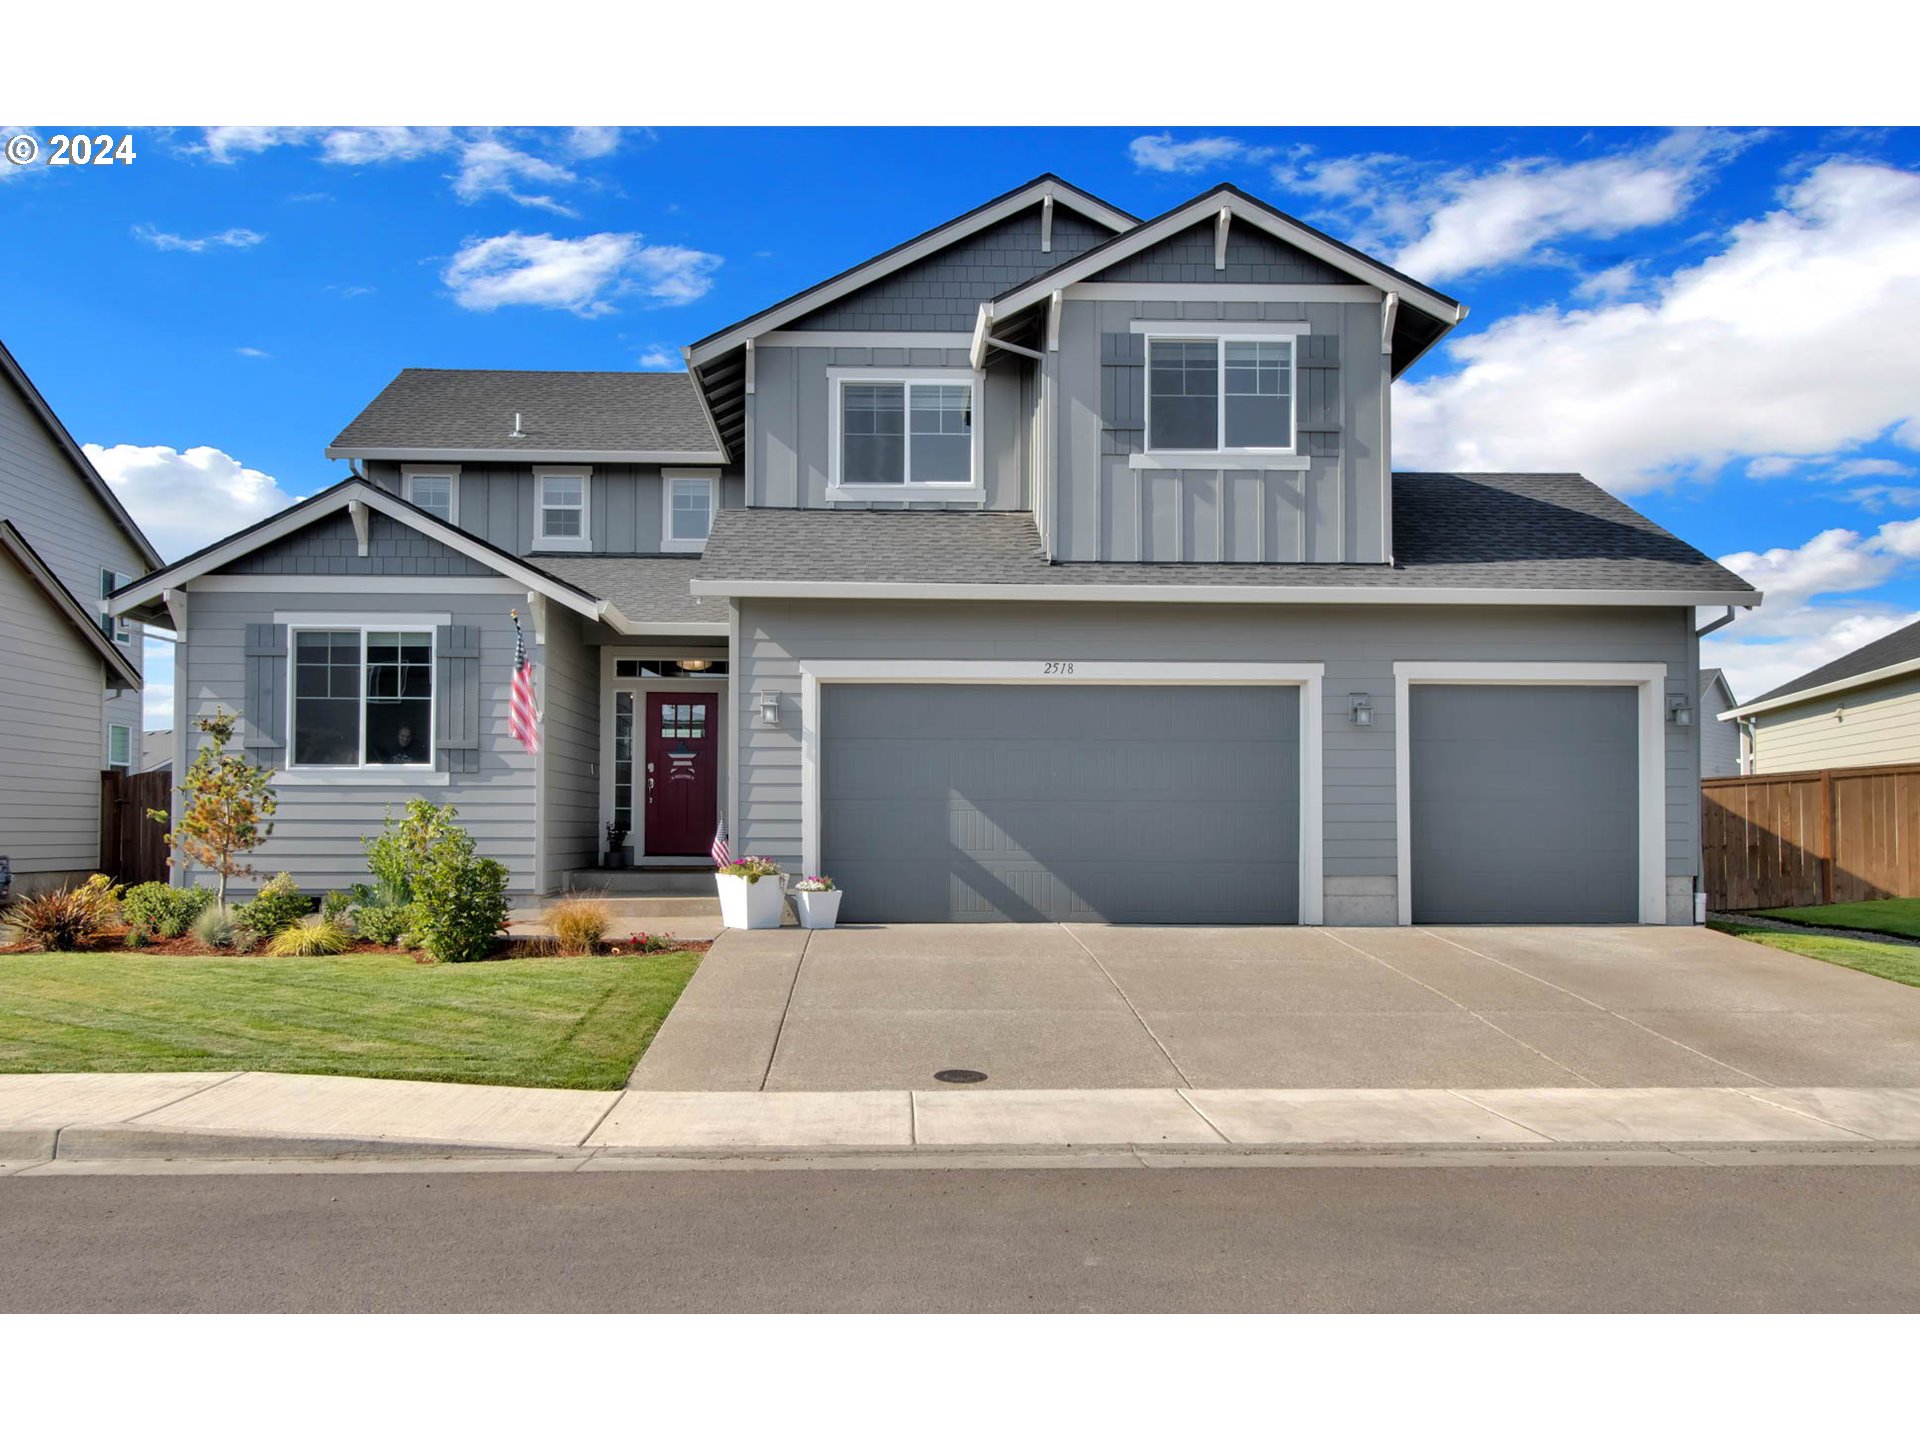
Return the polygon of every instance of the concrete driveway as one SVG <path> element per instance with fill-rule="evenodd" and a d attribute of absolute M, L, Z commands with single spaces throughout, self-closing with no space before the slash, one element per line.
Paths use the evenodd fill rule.
<path fill-rule="evenodd" d="M 630 1081 L 632 1088 L 656 1090 L 828 1090 L 929 1088 L 934 1071 L 957 1066 L 987 1072 L 989 1087 L 1024 1089 L 1188 1087 L 1231 1088 L 1834 1086 L 1920 1086 L 1920 991 L 1699 929 L 1619 928 L 1222 929 L 987 925 L 854 927 L 829 932 L 728 930 L 721 936 Z"/>

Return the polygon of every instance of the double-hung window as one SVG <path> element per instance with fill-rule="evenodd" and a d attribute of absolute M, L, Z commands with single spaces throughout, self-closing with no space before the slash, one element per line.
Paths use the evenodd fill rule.
<path fill-rule="evenodd" d="M 433 763 L 433 633 L 431 629 L 367 625 L 292 629 L 292 767 L 431 767 Z"/>
<path fill-rule="evenodd" d="M 710 531 L 715 507 L 717 472 L 667 470 L 663 477 L 662 550 L 679 552 L 697 552 L 703 549 Z"/>
<path fill-rule="evenodd" d="M 585 468 L 558 469 L 535 467 L 537 548 L 553 550 L 585 550 L 590 546 L 590 475 Z"/>
<path fill-rule="evenodd" d="M 936 372 L 923 376 L 880 376 L 855 371 L 833 376 L 833 486 L 851 490 L 881 488 L 908 491 L 921 487 L 972 489 L 979 485 L 975 462 L 975 390 L 971 373 Z"/>
<path fill-rule="evenodd" d="M 1211 337 L 1150 336 L 1147 355 L 1147 451 L 1294 453 L 1295 446 L 1295 361 L 1293 336 L 1226 335 Z"/>
<path fill-rule="evenodd" d="M 102 631 L 118 645 L 131 645 L 133 638 L 131 623 L 124 618 L 110 614 L 107 607 L 107 597 L 115 590 L 130 583 L 131 576 L 103 568 L 100 575 L 101 610 L 100 623 Z"/>
<path fill-rule="evenodd" d="M 421 509 L 450 524 L 458 524 L 458 468 L 441 470 L 415 469 L 409 467 L 403 473 L 404 498 Z"/>

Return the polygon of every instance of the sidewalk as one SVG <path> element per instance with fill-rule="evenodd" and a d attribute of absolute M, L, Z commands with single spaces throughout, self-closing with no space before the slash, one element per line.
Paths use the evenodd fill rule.
<path fill-rule="evenodd" d="M 923 1157 L 1074 1152 L 1228 1154 L 1422 1150 L 1526 1152 L 1688 1147 L 1750 1147 L 1832 1151 L 1920 1146 L 1920 1089 L 1717 1087 L 1647 1089 L 1213 1090 L 1206 1089 L 758 1092 L 594 1092 L 237 1072 L 229 1073 L 0 1075 L 0 1171 L 27 1172 L 49 1161 L 462 1155 L 585 1158 L 631 1156 Z"/>

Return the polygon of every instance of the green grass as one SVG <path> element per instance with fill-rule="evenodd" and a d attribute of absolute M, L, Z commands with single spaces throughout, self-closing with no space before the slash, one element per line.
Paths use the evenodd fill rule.
<path fill-rule="evenodd" d="M 419 965 L 406 955 L 360 954 L 318 959 L 198 958 L 99 952 L 95 953 L 0 955 L 0 1072 L 255 1070 L 585 1089 L 619 1088 L 699 964 L 695 954 L 506 959 L 459 965 Z"/>
<path fill-rule="evenodd" d="M 1901 898 L 1814 906 L 1778 908 L 1754 912 L 1762 915 L 1800 923 L 1847 929 L 1868 930 L 1920 939 L 1920 899 Z"/>
<path fill-rule="evenodd" d="M 1908 985 L 1920 986 L 1920 947 L 1845 937 L 1766 929 L 1725 920 L 1711 920 L 1708 927 L 1736 937 Z"/>

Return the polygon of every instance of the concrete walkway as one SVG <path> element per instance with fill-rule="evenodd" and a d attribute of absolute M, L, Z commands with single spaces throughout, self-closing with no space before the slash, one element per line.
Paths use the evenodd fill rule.
<path fill-rule="evenodd" d="M 1080 925 L 907 925 L 722 933 L 633 1074 L 632 1089 L 666 1091 L 929 1090 L 935 1071 L 958 1067 L 987 1073 L 986 1089 L 1463 1089 L 1920 1085 L 1920 990 L 1701 929 L 1652 927 L 1187 928 Z"/>
<path fill-rule="evenodd" d="M 1761 1087 L 1315 1090 L 1151 1088 L 1050 1091 L 884 1090 L 826 1092 L 587 1092 L 242 1072 L 230 1074 L 0 1076 L 0 1166 L 19 1172 L 49 1160 L 455 1154 L 467 1150 L 552 1157 L 665 1154 L 944 1154 L 1099 1149 L 1195 1152 L 1431 1147 L 1519 1150 L 1592 1146 L 1920 1147 L 1920 1088 Z"/>

